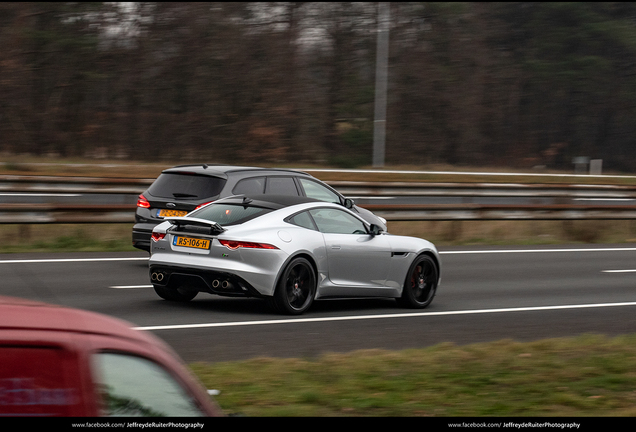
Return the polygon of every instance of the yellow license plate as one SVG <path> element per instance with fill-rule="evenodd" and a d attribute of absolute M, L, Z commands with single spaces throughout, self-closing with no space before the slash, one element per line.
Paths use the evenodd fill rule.
<path fill-rule="evenodd" d="M 158 211 L 157 216 L 160 217 L 177 217 L 184 216 L 188 213 L 187 211 L 177 210 L 162 209 Z"/>
<path fill-rule="evenodd" d="M 179 237 L 174 237 L 173 242 L 173 246 L 178 246 L 194 248 L 203 249 L 209 249 L 210 245 L 210 240 L 192 238 L 188 237 L 184 237 L 178 236 Z"/>

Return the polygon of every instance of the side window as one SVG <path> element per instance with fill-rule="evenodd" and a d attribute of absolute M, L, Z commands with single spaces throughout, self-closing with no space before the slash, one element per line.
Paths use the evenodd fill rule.
<path fill-rule="evenodd" d="M 232 192 L 233 194 L 238 195 L 262 195 L 264 192 L 265 181 L 265 177 L 257 177 L 255 178 L 249 178 L 241 180 L 237 183 Z"/>
<path fill-rule="evenodd" d="M 304 190 L 307 197 L 323 201 L 332 203 L 341 204 L 339 196 L 335 193 L 326 187 L 314 181 L 302 178 L 298 178 Z"/>
<path fill-rule="evenodd" d="M 311 217 L 309 213 L 305 211 L 295 215 L 288 219 L 288 222 L 301 227 L 316 231 L 318 230 Z"/>
<path fill-rule="evenodd" d="M 323 209 L 312 209 L 310 212 L 321 233 L 344 234 L 368 234 L 365 225 L 357 218 L 343 211 L 336 209 L 327 208 Z"/>
<path fill-rule="evenodd" d="M 294 181 L 292 177 L 268 177 L 267 182 L 266 190 L 266 194 L 283 195 L 287 195 L 298 196 L 299 194 Z"/>
<path fill-rule="evenodd" d="M 105 416 L 200 416 L 204 415 L 185 389 L 165 370 L 154 362 L 140 357 L 118 353 L 100 353 L 95 356 L 95 363 L 98 368 L 98 373 L 96 377 L 104 404 Z"/>

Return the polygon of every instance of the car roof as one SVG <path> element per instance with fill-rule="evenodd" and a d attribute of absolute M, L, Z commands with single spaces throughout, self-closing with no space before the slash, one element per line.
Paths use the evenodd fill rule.
<path fill-rule="evenodd" d="M 242 195 L 238 195 L 221 199 L 214 202 L 214 204 L 222 204 L 226 203 L 237 204 L 246 204 L 250 206 L 271 208 L 272 209 L 278 209 L 299 204 L 310 203 L 323 203 L 323 201 L 303 196 L 283 195 L 257 195 L 253 197 Z"/>
<path fill-rule="evenodd" d="M 82 334 L 95 334 L 104 335 L 127 339 L 145 343 L 155 343 L 154 339 L 150 338 L 143 332 L 132 330 L 133 325 L 124 321 L 104 315 L 92 312 L 30 300 L 4 296 L 0 296 L 0 330 L 34 330 L 61 331 Z"/>
<path fill-rule="evenodd" d="M 257 173 L 262 172 L 264 175 L 266 172 L 273 173 L 303 175 L 311 177 L 308 173 L 296 170 L 279 168 L 270 168 L 243 166 L 237 166 L 214 164 L 189 164 L 187 165 L 180 165 L 163 170 L 162 173 L 174 173 L 185 172 L 197 174 L 214 176 L 226 178 L 230 175 L 250 172 Z"/>

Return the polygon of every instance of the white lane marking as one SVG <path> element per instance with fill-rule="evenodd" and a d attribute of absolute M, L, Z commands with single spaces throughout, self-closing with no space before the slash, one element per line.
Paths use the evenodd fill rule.
<path fill-rule="evenodd" d="M 32 263 L 62 263 L 93 262 L 125 261 L 141 261 L 143 260 L 148 261 L 149 257 L 133 257 L 131 258 L 79 258 L 57 259 L 29 259 L 7 260 L 0 260 L 0 264 Z"/>
<path fill-rule="evenodd" d="M 622 270 L 602 270 L 603 273 L 627 273 L 636 272 L 636 269 L 626 269 Z"/>
<path fill-rule="evenodd" d="M 636 248 L 580 248 L 576 249 L 521 249 L 517 250 L 513 249 L 499 250 L 486 250 L 464 251 L 440 251 L 439 254 L 486 254 L 509 253 L 547 253 L 570 252 L 609 252 L 636 251 Z"/>
<path fill-rule="evenodd" d="M 488 309 L 453 311 L 410 313 L 354 316 L 314 318 L 300 318 L 294 319 L 227 322 L 172 325 L 162 325 L 137 327 L 134 329 L 147 331 L 188 329 L 222 327 L 231 327 L 282 324 L 292 324 L 341 321 L 363 320 L 425 317 L 480 314 L 533 311 L 544 311 L 573 309 L 636 306 L 636 302 L 625 302 L 621 303 L 588 304 L 574 305 L 544 306 L 531 307 Z"/>
<path fill-rule="evenodd" d="M 151 288 L 154 286 L 150 285 L 125 285 L 123 286 L 111 286 L 108 288 L 117 289 L 130 289 L 147 288 Z"/>
<path fill-rule="evenodd" d="M 489 250 L 443 251 L 439 251 L 440 254 L 450 255 L 463 254 L 487 254 L 510 253 L 556 253 L 579 252 L 631 252 L 636 251 L 636 247 L 632 248 L 584 248 L 562 249 L 521 249 L 517 250 L 513 249 Z M 125 258 L 79 258 L 57 259 L 27 259 L 5 260 L 0 260 L 0 264 L 36 263 L 69 263 L 92 262 L 127 261 L 148 261 L 149 257 L 133 257 Z"/>

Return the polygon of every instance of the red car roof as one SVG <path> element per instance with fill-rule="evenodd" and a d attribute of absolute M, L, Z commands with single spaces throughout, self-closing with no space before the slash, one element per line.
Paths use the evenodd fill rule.
<path fill-rule="evenodd" d="M 93 312 L 76 309 L 35 301 L 4 296 L 0 296 L 0 308 L 2 312 L 0 316 L 0 328 L 18 330 L 22 329 L 29 330 L 54 330 L 90 334 L 99 334 L 143 341 L 149 341 L 148 334 L 130 329 L 134 325 L 124 321 Z"/>

